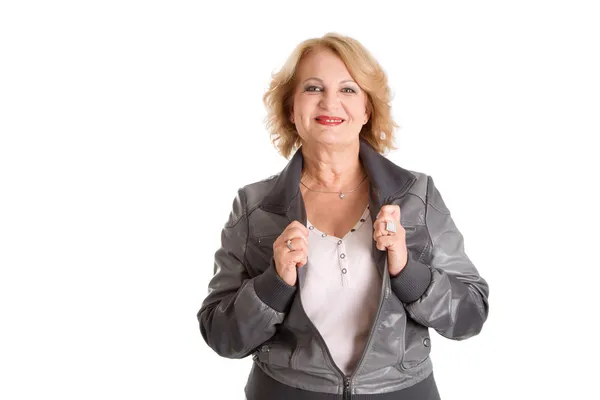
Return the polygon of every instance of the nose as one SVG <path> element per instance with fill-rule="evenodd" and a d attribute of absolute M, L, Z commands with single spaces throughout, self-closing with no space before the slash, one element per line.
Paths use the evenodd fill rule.
<path fill-rule="evenodd" d="M 340 100 L 338 92 L 334 90 L 329 90 L 324 92 L 321 98 L 320 105 L 323 109 L 328 110 L 335 110 L 339 105 Z"/>

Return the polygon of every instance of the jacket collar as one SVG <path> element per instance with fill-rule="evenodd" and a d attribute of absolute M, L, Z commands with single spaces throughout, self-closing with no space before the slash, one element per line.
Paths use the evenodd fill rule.
<path fill-rule="evenodd" d="M 359 157 L 371 182 L 370 203 L 371 216 L 374 220 L 381 207 L 389 202 L 394 198 L 399 197 L 404 194 L 417 178 L 407 170 L 398 166 L 379 153 L 364 140 L 360 139 Z M 306 214 L 299 186 L 303 163 L 302 147 L 300 147 L 286 166 L 278 175 L 272 189 L 263 199 L 259 207 L 266 211 L 281 214 L 285 214 L 292 220 L 298 220 L 306 224 Z"/>

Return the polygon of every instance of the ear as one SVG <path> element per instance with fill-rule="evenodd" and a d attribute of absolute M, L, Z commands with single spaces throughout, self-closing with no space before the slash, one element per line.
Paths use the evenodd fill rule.
<path fill-rule="evenodd" d="M 289 118 L 290 122 L 293 124 L 295 124 L 294 117 L 293 109 L 290 109 Z"/>

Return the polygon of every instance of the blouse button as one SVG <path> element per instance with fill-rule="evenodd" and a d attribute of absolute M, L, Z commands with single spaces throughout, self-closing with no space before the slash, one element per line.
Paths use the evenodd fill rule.
<path fill-rule="evenodd" d="M 365 222 L 365 219 L 360 219 L 360 222 Z"/>
<path fill-rule="evenodd" d="M 342 271 L 343 274 L 346 274 L 347 273 L 347 269 L 345 268 L 343 268 Z"/>
<path fill-rule="evenodd" d="M 327 235 L 324 233 L 322 233 L 322 237 L 326 237 Z"/>
<path fill-rule="evenodd" d="M 340 256 L 340 258 L 344 259 L 345 258 L 345 254 L 343 252 Z"/>
<path fill-rule="evenodd" d="M 309 226 L 309 230 L 313 230 L 314 228 L 314 226 Z"/>
<path fill-rule="evenodd" d="M 338 240 L 337 244 L 338 242 L 338 245 L 342 243 L 342 240 Z"/>

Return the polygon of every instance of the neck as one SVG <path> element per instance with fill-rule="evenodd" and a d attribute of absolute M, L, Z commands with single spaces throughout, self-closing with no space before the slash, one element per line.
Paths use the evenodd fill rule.
<path fill-rule="evenodd" d="M 356 142 L 343 148 L 332 149 L 320 144 L 312 145 L 304 142 L 301 148 L 304 162 L 301 181 L 312 189 L 320 189 L 334 191 L 340 191 L 351 190 L 363 180 L 366 174 L 365 170 L 360 162 L 359 155 L 360 142 Z"/>

